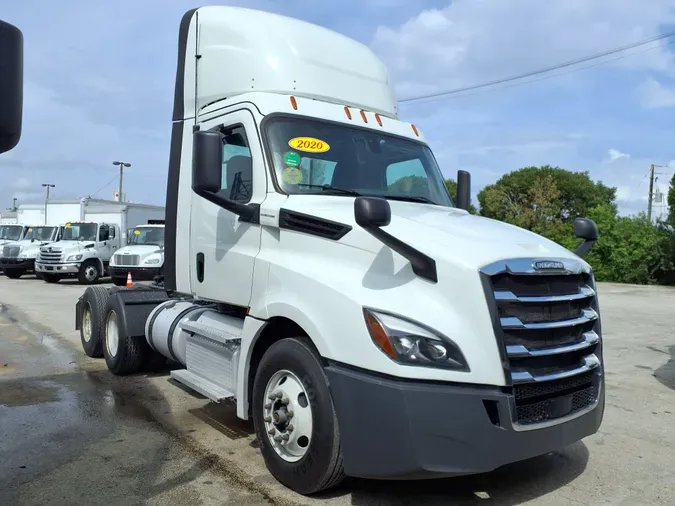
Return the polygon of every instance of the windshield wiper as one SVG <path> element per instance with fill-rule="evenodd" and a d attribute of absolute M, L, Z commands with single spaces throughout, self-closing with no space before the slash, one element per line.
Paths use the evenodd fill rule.
<path fill-rule="evenodd" d="M 348 195 L 353 196 L 361 196 L 361 194 L 353 190 L 336 187 L 329 185 L 323 185 L 305 184 L 300 184 L 296 185 L 299 186 L 311 188 L 319 188 L 327 192 L 332 192 L 340 194 Z"/>
<path fill-rule="evenodd" d="M 426 203 L 436 205 L 436 203 L 430 199 L 426 197 L 420 196 L 409 196 L 387 195 L 382 196 L 386 199 L 415 202 Z"/>

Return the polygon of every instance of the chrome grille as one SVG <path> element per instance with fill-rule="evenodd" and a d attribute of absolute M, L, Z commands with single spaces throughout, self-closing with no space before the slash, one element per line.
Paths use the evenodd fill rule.
<path fill-rule="evenodd" d="M 514 420 L 518 425 L 531 425 L 570 416 L 594 405 L 598 399 L 601 377 L 601 333 L 594 279 L 591 272 L 584 269 L 582 262 L 573 260 L 558 260 L 538 263 L 558 268 L 537 270 L 533 267 L 540 259 L 516 259 L 503 261 L 487 266 L 481 270 L 486 295 L 493 314 L 495 331 L 502 355 L 507 379 L 513 387 L 515 403 Z"/>
<path fill-rule="evenodd" d="M 126 266 L 135 266 L 139 265 L 140 261 L 140 256 L 133 254 L 115 254 L 114 261 L 115 265 Z"/>
<path fill-rule="evenodd" d="M 10 258 L 14 258 L 18 256 L 20 252 L 21 248 L 20 246 L 4 246 L 3 249 L 3 257 Z"/>
<path fill-rule="evenodd" d="M 62 250 L 57 248 L 45 247 L 47 248 L 41 248 L 38 256 L 37 261 L 42 264 L 54 264 L 63 263 L 62 254 Z"/>

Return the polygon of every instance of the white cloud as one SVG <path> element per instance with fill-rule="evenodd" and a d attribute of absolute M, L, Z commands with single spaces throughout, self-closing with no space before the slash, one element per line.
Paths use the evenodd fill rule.
<path fill-rule="evenodd" d="M 651 109 L 669 107 L 675 106 L 675 87 L 668 87 L 655 79 L 650 77 L 641 85 L 640 89 L 642 96 L 641 102 L 644 108 Z"/>
<path fill-rule="evenodd" d="M 612 148 L 608 150 L 609 161 L 613 161 L 612 162 L 622 158 L 630 158 L 630 155 L 613 148 Z"/>
<path fill-rule="evenodd" d="M 657 35 L 661 26 L 675 20 L 675 0 L 663 0 L 620 2 L 613 0 L 554 0 L 546 2 L 538 0 L 454 0 L 446 8 L 426 10 L 397 27 L 379 26 L 371 45 L 389 64 L 398 82 L 399 97 L 408 97 L 473 84 L 553 65 L 611 49 Z M 609 64 L 617 67 L 675 73 L 675 58 L 666 46 L 649 51 L 644 51 L 638 56 L 621 59 Z M 569 79 L 557 81 L 569 84 Z"/>

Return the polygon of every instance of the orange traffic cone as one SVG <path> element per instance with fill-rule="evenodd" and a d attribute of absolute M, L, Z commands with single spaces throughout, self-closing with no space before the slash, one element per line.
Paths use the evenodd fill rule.
<path fill-rule="evenodd" d="M 126 287 L 129 288 L 133 286 L 132 277 L 130 272 L 128 272 L 127 280 L 126 283 Z"/>

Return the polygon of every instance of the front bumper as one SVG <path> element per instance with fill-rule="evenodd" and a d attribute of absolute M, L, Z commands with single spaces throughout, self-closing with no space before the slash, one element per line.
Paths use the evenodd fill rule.
<path fill-rule="evenodd" d="M 35 263 L 35 258 L 22 258 L 0 257 L 0 269 L 6 269 L 4 268 L 15 269 L 23 269 L 29 271 L 33 271 Z"/>
<path fill-rule="evenodd" d="M 420 382 L 385 378 L 333 364 L 326 368 L 338 419 L 346 475 L 374 479 L 416 479 L 450 477 L 491 471 L 501 466 L 558 450 L 597 432 L 602 420 L 604 411 L 604 385 L 600 376 L 597 404 L 568 421 L 531 430 L 523 430 L 513 423 L 514 398 L 506 388 Z"/>
<path fill-rule="evenodd" d="M 69 274 L 78 274 L 79 272 L 81 263 L 74 263 L 52 264 L 44 264 L 36 262 L 35 265 L 35 272 L 41 273 L 56 274 L 66 275 Z"/>
<path fill-rule="evenodd" d="M 161 274 L 161 267 L 140 267 L 136 266 L 132 267 L 126 266 L 109 266 L 109 273 L 112 278 L 126 278 L 130 272 L 133 280 L 144 281 L 152 281 L 156 275 L 157 276 Z"/>

